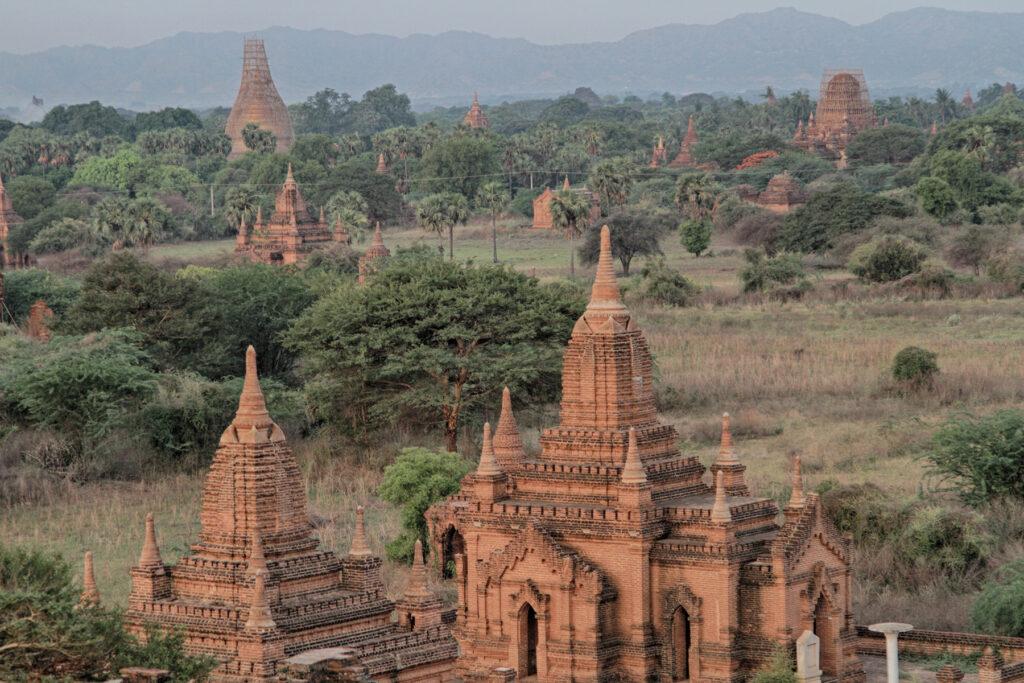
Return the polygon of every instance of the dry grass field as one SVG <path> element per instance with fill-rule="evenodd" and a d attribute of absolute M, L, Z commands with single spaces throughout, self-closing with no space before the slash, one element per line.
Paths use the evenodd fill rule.
<path fill-rule="evenodd" d="M 668 262 L 714 294 L 685 309 L 629 301 L 653 348 L 662 419 L 679 428 L 680 448 L 711 464 L 716 452 L 721 412 L 732 413 L 738 451 L 755 493 L 784 500 L 789 494 L 789 473 L 794 455 L 801 455 L 808 487 L 872 483 L 899 499 L 914 499 L 930 487 L 918 458 L 937 425 L 960 411 L 987 413 L 999 407 L 1017 406 L 1024 391 L 1024 306 L 1019 298 L 952 298 L 932 301 L 866 292 L 850 298 L 812 294 L 800 301 L 757 300 L 738 296 L 737 272 L 742 266 L 742 250 L 718 237 L 713 244 L 714 256 L 696 259 L 685 253 L 674 235 L 663 242 Z M 112 602 L 125 604 L 128 586 L 127 570 L 141 548 L 144 514 L 154 511 L 163 559 L 173 562 L 197 536 L 202 474 L 163 476 L 147 482 L 99 482 L 83 486 L 56 484 L 42 503 L 5 510 L 0 520 L 0 541 L 32 544 L 56 550 L 77 561 L 87 548 L 94 551 L 100 591 Z M 380 465 L 401 446 L 414 444 L 396 432 L 368 458 L 365 453 L 332 453 L 329 445 L 315 439 L 293 444 L 307 479 L 311 509 L 325 547 L 346 550 L 357 503 L 368 506 L 369 531 L 376 551 L 399 531 L 396 512 L 373 496 L 381 476 Z M 546 280 L 567 276 L 569 247 L 560 236 L 519 229 L 511 219 L 500 226 L 499 256 L 503 263 Z M 940 374 L 932 390 L 909 398 L 895 393 L 887 376 L 895 352 L 910 344 L 937 352 Z M 486 263 L 491 260 L 490 222 L 479 220 L 456 230 L 456 257 Z M 860 587 L 857 598 L 858 620 L 905 619 L 906 600 Z M 193 259 L 204 264 L 224 258 L 231 249 L 226 242 L 154 247 L 147 256 L 155 262 Z M 388 228 L 384 240 L 392 249 L 421 241 L 434 246 L 437 238 L 414 228 Z M 399 595 L 405 582 L 404 570 L 387 564 L 386 573 L 392 595 Z M 830 290 L 832 281 L 851 277 L 837 270 L 817 280 L 818 291 Z M 525 421 L 525 441 L 536 448 L 539 425 Z M 942 612 L 965 611 L 969 598 L 948 602 Z M 928 626 L 962 627 L 964 622 L 936 617 Z M 465 453 L 475 458 L 475 435 L 466 436 Z M 589 281 L 593 270 L 577 267 L 580 281 Z"/>

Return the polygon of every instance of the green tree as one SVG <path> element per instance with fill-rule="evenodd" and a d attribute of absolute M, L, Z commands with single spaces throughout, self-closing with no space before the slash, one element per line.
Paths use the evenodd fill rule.
<path fill-rule="evenodd" d="M 847 266 L 854 275 L 871 282 L 891 282 L 920 271 L 926 257 L 924 250 L 912 241 L 899 236 L 887 235 L 878 240 L 862 245 L 853 251 L 849 260 Z"/>
<path fill-rule="evenodd" d="M 360 193 L 353 191 L 340 191 L 331 196 L 326 203 L 325 210 L 328 217 L 339 217 L 350 238 L 354 238 L 358 242 L 363 242 L 370 222 L 368 217 L 369 205 Z"/>
<path fill-rule="evenodd" d="M 417 219 L 421 226 L 438 234 L 438 249 L 443 255 L 442 236 L 446 230 L 449 238 L 449 260 L 454 260 L 454 225 L 459 224 L 465 224 L 469 217 L 469 206 L 465 196 L 452 192 L 441 192 L 427 197 L 421 201 L 417 208 Z"/>
<path fill-rule="evenodd" d="M 779 237 L 780 246 L 785 250 L 804 253 L 823 253 L 831 249 L 839 236 L 853 234 L 866 229 L 878 216 L 908 217 L 911 211 L 906 206 L 894 199 L 863 193 L 852 184 L 842 183 L 832 188 L 815 193 L 808 202 L 786 215 Z"/>
<path fill-rule="evenodd" d="M 277 145 L 277 137 L 271 130 L 262 128 L 257 123 L 249 123 L 243 128 L 242 132 L 243 142 L 247 149 L 260 153 L 273 153 Z"/>
<path fill-rule="evenodd" d="M 340 95 L 334 90 L 330 88 L 325 88 L 308 97 L 305 101 L 297 106 L 294 117 L 296 132 L 300 134 L 319 134 L 331 136 L 336 136 L 343 132 L 345 124 L 345 119 L 353 105 L 350 97 L 346 92 Z"/>
<path fill-rule="evenodd" d="M 626 207 L 615 212 L 608 217 L 607 224 L 610 230 L 611 250 L 613 257 L 619 260 L 625 276 L 629 277 L 631 261 L 638 256 L 655 256 L 661 254 L 660 241 L 671 228 L 671 219 L 668 213 L 663 211 L 651 211 L 637 207 Z M 593 226 L 585 233 L 585 239 L 579 250 L 581 263 L 588 266 L 597 264 L 600 253 L 600 228 Z"/>
<path fill-rule="evenodd" d="M 642 296 L 653 301 L 674 306 L 685 306 L 693 296 L 700 292 L 700 287 L 676 270 L 668 266 L 662 258 L 645 265 L 641 272 L 643 278 L 640 290 Z"/>
<path fill-rule="evenodd" d="M 779 648 L 774 651 L 769 660 L 762 664 L 750 679 L 751 683 L 796 683 L 795 664 L 791 655 L 786 650 Z"/>
<path fill-rule="evenodd" d="M 908 346 L 898 352 L 894 358 L 891 372 L 894 380 L 901 383 L 920 386 L 931 383 L 934 377 L 939 371 L 936 359 L 938 354 L 915 346 Z"/>
<path fill-rule="evenodd" d="M 9 180 L 5 183 L 14 211 L 24 219 L 32 219 L 42 211 L 56 203 L 56 188 L 49 182 L 41 178 L 30 176 L 20 176 Z"/>
<path fill-rule="evenodd" d="M 49 270 L 33 268 L 4 272 L 4 301 L 17 322 L 24 323 L 27 319 L 31 305 L 37 300 L 43 299 L 54 312 L 57 320 L 74 304 L 80 294 L 81 284 L 77 279 L 61 275 Z"/>
<path fill-rule="evenodd" d="M 578 124 L 584 119 L 590 110 L 589 105 L 573 96 L 565 96 L 556 100 L 542 111 L 539 118 L 540 123 L 550 123 L 564 128 Z"/>
<path fill-rule="evenodd" d="M 952 214 L 959 206 L 955 194 L 950 186 L 946 181 L 939 178 L 929 176 L 921 179 L 913 188 L 912 192 L 920 198 L 922 209 L 927 213 L 941 220 Z"/>
<path fill-rule="evenodd" d="M 975 600 L 970 613 L 970 625 L 973 632 L 1002 636 L 1024 637 L 1024 560 L 1014 560 L 1001 566 L 982 584 L 980 593 Z"/>
<path fill-rule="evenodd" d="M 366 285 L 342 287 L 320 299 L 291 327 L 285 342 L 302 353 L 311 380 L 306 389 L 318 414 L 334 425 L 367 428 L 403 420 L 410 424 L 442 425 L 449 451 L 454 451 L 464 414 L 496 396 L 504 384 L 523 398 L 550 399 L 558 385 L 562 347 L 584 305 L 581 296 L 562 287 L 540 284 L 534 279 L 502 267 L 464 265 L 433 259 L 396 262 L 380 269 Z"/>
<path fill-rule="evenodd" d="M 470 136 L 451 136 L 425 150 L 420 162 L 418 175 L 431 192 L 456 192 L 468 197 L 475 197 L 482 183 L 487 182 L 488 176 L 495 176 L 501 173 L 497 149 L 489 139 Z"/>
<path fill-rule="evenodd" d="M 237 231 L 243 221 L 250 227 L 255 223 L 260 205 L 261 194 L 251 187 L 245 186 L 238 186 L 230 188 L 225 197 L 224 212 L 231 227 Z"/>
<path fill-rule="evenodd" d="M 115 253 L 105 260 L 94 264 L 84 278 L 81 294 L 65 315 L 58 329 L 63 332 L 81 334 L 117 327 L 133 328 L 140 333 L 143 346 L 153 358 L 159 368 L 175 367 L 204 373 L 197 360 L 206 346 L 206 339 L 216 326 L 210 316 L 210 308 L 197 282 L 168 275 L 154 266 L 140 261 L 129 253 Z"/>
<path fill-rule="evenodd" d="M 410 447 L 402 450 L 395 462 L 384 470 L 383 481 L 377 492 L 382 499 L 402 509 L 403 534 L 386 545 L 387 557 L 394 561 L 410 563 L 413 558 L 415 541 L 419 539 L 425 548 L 429 548 L 428 530 L 425 514 L 430 506 L 459 491 L 462 478 L 474 469 L 473 463 L 463 459 L 458 453 L 441 451 L 436 452 L 420 447 Z"/>
<path fill-rule="evenodd" d="M 628 160 L 620 158 L 607 160 L 600 163 L 595 167 L 591 175 L 591 182 L 602 203 L 602 207 L 606 207 L 610 214 L 612 206 L 621 206 L 628 201 L 631 188 L 633 184 L 633 178 Z"/>
<path fill-rule="evenodd" d="M 700 255 L 709 248 L 713 229 L 713 222 L 709 219 L 690 219 L 683 222 L 679 228 L 682 243 L 688 252 L 699 258 Z"/>
<path fill-rule="evenodd" d="M 140 133 L 144 131 L 173 129 L 175 128 L 196 131 L 202 131 L 203 127 L 202 120 L 191 110 L 179 107 L 169 107 L 153 112 L 141 112 L 136 115 L 134 123 L 135 130 Z"/>
<path fill-rule="evenodd" d="M 923 456 L 930 476 L 937 480 L 940 490 L 952 492 L 967 505 L 977 505 L 999 499 L 1024 499 L 1024 416 L 1019 411 L 1004 409 L 985 417 L 978 417 L 965 412 L 947 421 L 933 437 L 929 449 Z"/>
<path fill-rule="evenodd" d="M 803 264 L 797 256 L 788 254 L 780 254 L 771 258 L 767 258 L 762 250 L 749 248 L 744 251 L 744 255 L 747 265 L 738 273 L 743 292 L 753 292 L 766 291 L 778 285 L 789 285 L 805 278 Z"/>
<path fill-rule="evenodd" d="M 555 193 L 549 203 L 549 210 L 551 214 L 553 223 L 565 231 L 569 243 L 570 261 L 570 276 L 575 278 L 575 239 L 590 225 L 592 207 L 590 199 L 586 195 L 569 190 Z"/>
<path fill-rule="evenodd" d="M 919 128 L 897 124 L 893 124 L 888 126 L 867 130 L 857 134 L 847 147 L 845 151 L 846 158 L 855 166 L 881 164 L 907 164 L 924 151 L 926 142 L 925 136 Z"/>
<path fill-rule="evenodd" d="M 502 183 L 498 181 L 491 181 L 481 186 L 476 197 L 477 206 L 485 209 L 489 212 L 492 222 L 492 252 L 493 263 L 498 263 L 496 231 L 496 220 L 507 208 L 510 202 L 510 197 L 504 188 Z"/>
<path fill-rule="evenodd" d="M 702 221 L 710 218 L 714 212 L 717 199 L 711 177 L 705 173 L 695 174 L 691 173 L 680 176 L 676 186 L 675 203 L 692 221 Z"/>
<path fill-rule="evenodd" d="M 84 133 L 100 138 L 107 136 L 121 136 L 129 138 L 134 136 L 133 128 L 126 118 L 121 116 L 114 107 L 104 106 L 99 101 L 93 101 L 87 104 L 59 105 L 47 113 L 40 124 L 41 128 L 51 133 L 67 136 Z"/>

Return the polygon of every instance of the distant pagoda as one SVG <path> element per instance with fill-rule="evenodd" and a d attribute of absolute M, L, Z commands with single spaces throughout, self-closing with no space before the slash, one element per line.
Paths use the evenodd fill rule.
<path fill-rule="evenodd" d="M 489 122 L 478 101 L 477 93 L 475 91 L 473 103 L 471 107 L 464 118 L 463 123 L 473 128 L 489 128 Z"/>
<path fill-rule="evenodd" d="M 266 263 L 271 265 L 304 264 L 307 256 L 315 248 L 329 245 L 335 239 L 325 221 L 322 208 L 318 220 L 312 218 L 308 212 L 304 199 L 293 176 L 290 163 L 286 179 L 275 200 L 275 211 L 265 224 L 260 210 L 255 224 L 251 229 L 242 221 L 236 239 L 236 255 L 254 262 Z"/>
<path fill-rule="evenodd" d="M 250 123 L 258 124 L 261 128 L 271 131 L 277 138 L 276 152 L 287 153 L 294 142 L 295 136 L 287 109 L 275 86 L 271 76 L 263 40 L 256 38 L 246 38 L 244 45 L 243 72 L 238 94 L 229 116 L 225 131 L 232 141 L 232 147 L 227 159 L 232 160 L 245 154 L 248 149 L 243 142 L 242 131 Z"/>
<path fill-rule="evenodd" d="M 823 75 L 816 114 L 812 114 L 804 128 L 798 131 L 798 135 L 792 144 L 819 152 L 830 158 L 839 159 L 842 152 L 853 138 L 862 131 L 878 127 L 877 119 L 872 106 L 863 72 L 859 69 L 827 69 Z"/>
<path fill-rule="evenodd" d="M 695 128 L 692 114 L 689 118 L 688 128 L 680 146 L 680 151 L 669 165 L 669 168 L 697 167 L 692 151 L 698 141 L 698 137 Z"/>

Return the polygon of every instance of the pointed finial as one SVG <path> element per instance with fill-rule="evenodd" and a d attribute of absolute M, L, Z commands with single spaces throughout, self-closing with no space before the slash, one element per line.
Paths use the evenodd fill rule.
<path fill-rule="evenodd" d="M 790 506 L 803 506 L 806 502 L 806 498 L 803 487 L 801 464 L 800 456 L 796 456 L 794 460 L 793 481 L 792 493 L 789 503 Z"/>
<path fill-rule="evenodd" d="M 730 426 L 731 422 L 729 413 L 725 412 L 722 417 L 722 425 L 720 449 L 717 462 L 721 464 L 733 464 L 738 462 L 738 458 L 735 455 Z"/>
<path fill-rule="evenodd" d="M 286 179 L 286 184 L 296 184 L 293 176 L 292 165 L 289 161 Z"/>
<path fill-rule="evenodd" d="M 414 547 L 414 560 L 411 569 L 409 583 L 403 599 L 407 602 L 418 602 L 432 597 L 430 592 L 427 586 L 425 565 L 423 555 L 423 549 L 420 539 L 416 539 Z"/>
<path fill-rule="evenodd" d="M 570 184 L 567 173 L 565 176 L 563 187 L 564 192 L 565 191 L 570 190 Z"/>
<path fill-rule="evenodd" d="M 254 347 L 250 345 L 246 353 L 246 372 L 242 392 L 240 397 L 238 410 L 232 424 L 237 430 L 253 428 L 264 429 L 270 427 L 274 424 L 267 410 L 264 395 L 259 384 L 256 355 Z"/>
<path fill-rule="evenodd" d="M 253 595 L 248 618 L 245 624 L 246 630 L 261 630 L 272 629 L 276 628 L 265 592 L 265 579 L 267 572 L 263 570 L 255 573 Z"/>
<path fill-rule="evenodd" d="M 488 422 L 484 424 L 483 435 L 483 444 L 479 464 L 475 474 L 482 476 L 489 476 L 502 475 L 503 473 L 498 464 L 494 453 L 490 423 Z"/>
<path fill-rule="evenodd" d="M 479 106 L 478 98 L 478 94 L 477 91 L 474 91 L 474 96 L 473 105 L 475 106 Z"/>
<path fill-rule="evenodd" d="M 590 299 L 586 312 L 611 314 L 626 313 L 627 310 L 621 299 L 621 293 L 616 280 L 612 258 L 609 227 L 606 225 L 601 228 L 601 236 L 599 261 Z"/>
<path fill-rule="evenodd" d="M 261 205 L 258 209 L 257 214 L 256 225 L 262 225 L 263 221 L 262 220 L 262 209 Z"/>
<path fill-rule="evenodd" d="M 139 561 L 139 568 L 153 568 L 163 566 L 163 564 L 156 541 L 154 521 L 152 513 L 146 515 L 145 526 L 145 537 L 144 546 Z"/>
<path fill-rule="evenodd" d="M 78 605 L 99 604 L 100 598 L 94 575 L 93 556 L 91 551 L 86 551 L 84 561 L 83 588 Z"/>
<path fill-rule="evenodd" d="M 356 511 L 356 523 L 354 533 L 349 552 L 349 557 L 368 557 L 372 556 L 372 552 L 370 548 L 365 534 L 364 517 L 364 509 L 360 504 Z"/>
<path fill-rule="evenodd" d="M 261 530 L 258 524 L 253 528 L 252 535 L 252 548 L 249 558 L 247 572 L 252 573 L 267 572 L 268 570 L 266 561 L 262 546 Z"/>
<path fill-rule="evenodd" d="M 497 427 L 494 433 L 494 447 L 496 459 L 499 467 L 512 466 L 519 464 L 525 457 L 522 438 L 516 420 L 512 405 L 511 394 L 507 386 L 503 390 L 501 411 Z"/>
<path fill-rule="evenodd" d="M 324 214 L 324 210 L 323 206 L 321 206 L 320 210 L 319 223 L 324 225 L 325 221 Z"/>
<path fill-rule="evenodd" d="M 727 499 L 724 483 L 724 474 L 720 469 L 715 478 L 715 500 L 711 516 L 711 520 L 715 522 L 727 522 L 731 521 L 731 511 Z"/>
<path fill-rule="evenodd" d="M 635 428 L 630 427 L 629 432 L 627 453 L 625 463 L 621 473 L 620 482 L 626 484 L 642 485 L 647 483 L 646 473 L 641 461 L 638 450 Z"/>
<path fill-rule="evenodd" d="M 384 246 L 382 234 L 380 225 L 380 221 L 377 220 L 374 234 L 372 239 L 371 246 L 378 246 L 382 247 Z"/>

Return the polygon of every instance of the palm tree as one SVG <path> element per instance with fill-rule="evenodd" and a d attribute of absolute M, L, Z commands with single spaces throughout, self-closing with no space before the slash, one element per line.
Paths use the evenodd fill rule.
<path fill-rule="evenodd" d="M 575 238 L 579 235 L 589 226 L 591 215 L 591 203 L 589 197 L 581 193 L 569 191 L 562 191 L 554 195 L 550 201 L 549 208 L 553 223 L 563 228 L 566 232 L 570 247 L 570 274 L 573 279 L 575 275 L 574 257 L 575 253 L 574 244 Z"/>
<path fill-rule="evenodd" d="M 677 186 L 675 201 L 678 207 L 687 213 L 692 220 L 703 220 L 710 217 L 715 209 L 716 199 L 711 178 L 706 174 L 688 174 L 680 177 Z"/>
<path fill-rule="evenodd" d="M 504 144 L 502 154 L 502 164 L 506 169 L 508 177 L 508 183 L 509 193 L 511 196 L 512 190 L 512 171 L 522 153 L 518 143 L 515 138 L 508 138 Z"/>
<path fill-rule="evenodd" d="M 629 163 L 626 159 L 620 158 L 603 161 L 596 166 L 591 177 L 591 181 L 604 206 L 608 206 L 612 204 L 623 205 L 628 199 L 633 180 L 630 170 Z"/>
<path fill-rule="evenodd" d="M 354 236 L 357 242 L 362 243 L 365 239 L 366 230 L 370 222 L 368 216 L 368 204 L 361 194 L 355 191 L 340 191 L 329 198 L 324 207 L 327 216 L 340 216 L 342 224 L 346 227 L 350 236 Z"/>
<path fill-rule="evenodd" d="M 964 151 L 967 156 L 976 156 L 981 164 L 984 165 L 985 159 L 985 155 L 995 142 L 995 134 L 992 126 L 982 125 L 972 125 L 965 130 L 963 135 L 965 140 Z"/>
<path fill-rule="evenodd" d="M 127 213 L 127 225 L 126 236 L 131 243 L 139 246 L 144 250 L 148 250 L 161 235 L 162 231 L 159 222 L 156 205 L 150 200 L 138 200 L 131 204 Z"/>
<path fill-rule="evenodd" d="M 249 225 L 253 223 L 256 217 L 260 201 L 260 194 L 253 189 L 245 186 L 238 186 L 229 190 L 225 197 L 225 216 L 234 229 L 238 229 L 243 220 Z"/>
<path fill-rule="evenodd" d="M 417 219 L 421 226 L 438 233 L 439 245 L 439 250 L 443 255 L 443 244 L 442 240 L 443 232 L 447 228 L 449 239 L 449 260 L 454 260 L 454 226 L 459 223 L 464 224 L 469 220 L 469 207 L 467 199 L 462 194 L 451 192 L 443 192 L 427 196 L 417 208 Z"/>
<path fill-rule="evenodd" d="M 123 244 L 127 239 L 128 226 L 130 219 L 130 201 L 123 197 L 115 196 L 110 196 L 96 205 L 93 210 L 93 225 L 97 233 L 109 236 L 115 244 Z"/>
<path fill-rule="evenodd" d="M 955 117 L 956 104 L 948 90 L 941 88 L 937 88 L 935 95 L 935 102 L 938 115 L 940 120 L 944 123 Z"/>
<path fill-rule="evenodd" d="M 493 262 L 498 263 L 496 240 L 496 219 L 508 206 L 511 197 L 505 191 L 501 183 L 497 181 L 490 181 L 481 186 L 476 197 L 477 206 L 488 209 L 492 220 L 492 240 Z"/>

